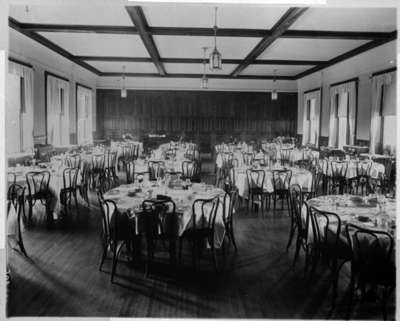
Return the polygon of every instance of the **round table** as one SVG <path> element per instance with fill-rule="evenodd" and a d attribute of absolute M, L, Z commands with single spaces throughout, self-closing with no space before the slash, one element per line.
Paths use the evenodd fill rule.
<path fill-rule="evenodd" d="M 377 197 L 375 194 L 368 197 L 364 197 L 351 195 L 327 195 L 325 196 L 320 196 L 307 201 L 308 205 L 317 209 L 318 210 L 337 214 L 340 218 L 343 225 L 349 223 L 370 229 L 384 230 L 388 232 L 394 232 L 396 216 L 396 203 L 395 199 L 384 199 L 384 204 L 378 204 Z"/>
<path fill-rule="evenodd" d="M 173 188 L 166 185 L 160 185 L 155 182 L 145 182 L 142 185 L 137 183 L 121 185 L 109 191 L 104 194 L 104 199 L 114 201 L 119 211 L 128 213 L 133 219 L 141 210 L 141 205 L 144 200 L 154 198 L 158 195 L 164 195 L 170 197 L 176 205 L 176 211 L 179 213 L 178 218 L 177 236 L 182 236 L 185 230 L 189 229 L 192 225 L 192 206 L 196 199 L 208 199 L 216 197 L 220 197 L 220 201 L 216 217 L 214 242 L 216 247 L 221 247 L 225 231 L 223 220 L 223 198 L 226 192 L 219 188 L 201 183 L 195 183 L 187 189 L 178 186 Z M 135 222 L 136 233 L 140 233 L 140 222 Z"/>
<path fill-rule="evenodd" d="M 359 161 L 349 160 L 343 162 L 347 162 L 346 178 L 349 179 L 353 178 L 357 176 L 357 166 L 361 166 L 365 168 L 370 165 L 370 178 L 377 178 L 381 177 L 384 173 L 385 169 L 384 165 L 376 162 L 370 161 Z M 328 176 L 332 176 L 332 168 L 331 163 L 335 161 L 333 161 L 326 159 L 319 160 L 319 165 L 322 169 L 322 173 Z"/>
<path fill-rule="evenodd" d="M 292 171 L 292 175 L 290 185 L 299 184 L 303 190 L 311 191 L 312 185 L 312 173 L 305 169 L 294 167 L 288 167 L 286 168 Z M 235 168 L 235 184 L 238 190 L 240 196 L 246 198 L 248 197 L 248 186 L 246 170 L 252 167 L 246 167 L 244 166 L 242 167 Z M 272 170 L 282 170 L 284 167 L 261 167 L 266 173 L 264 183 L 264 189 L 270 193 L 274 193 L 273 178 Z"/>
<path fill-rule="evenodd" d="M 31 172 L 36 172 L 49 171 L 50 173 L 49 189 L 53 197 L 50 206 L 50 210 L 52 211 L 54 220 L 55 218 L 56 220 L 61 210 L 60 194 L 61 190 L 64 186 L 63 179 L 63 172 L 66 167 L 60 163 L 43 163 L 42 167 L 36 166 L 30 166 L 8 167 L 8 173 L 14 173 L 16 178 L 15 181 L 18 185 L 26 186 L 26 178 L 26 173 Z M 41 204 L 41 202 L 37 202 L 34 206 L 34 211 L 43 212 L 45 208 Z M 82 177 L 81 178 L 81 171 L 77 179 L 77 184 L 80 185 Z M 26 194 L 28 192 L 27 186 L 26 188 Z"/>

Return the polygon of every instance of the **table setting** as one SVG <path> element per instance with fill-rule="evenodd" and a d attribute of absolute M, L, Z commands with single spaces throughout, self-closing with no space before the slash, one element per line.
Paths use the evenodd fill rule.
<path fill-rule="evenodd" d="M 221 246 L 225 230 L 223 223 L 223 207 L 222 203 L 225 192 L 221 189 L 217 188 L 212 185 L 201 183 L 190 183 L 190 181 L 184 181 L 178 179 L 174 180 L 160 180 L 155 182 L 145 181 L 138 183 L 121 185 L 109 191 L 104 194 L 104 199 L 114 201 L 119 211 L 128 213 L 129 217 L 135 221 L 135 229 L 136 233 L 140 233 L 140 215 L 142 212 L 142 202 L 147 199 L 171 198 L 176 205 L 176 209 L 178 220 L 176 225 L 178 236 L 181 236 L 185 230 L 191 227 L 192 223 L 192 206 L 196 199 L 208 199 L 220 196 L 220 204 L 217 212 L 214 243 L 217 247 Z"/>
<path fill-rule="evenodd" d="M 349 223 L 370 229 L 382 230 L 394 234 L 396 222 L 396 201 L 392 198 L 387 198 L 381 194 L 371 194 L 367 196 L 361 196 L 346 194 L 342 195 L 327 195 L 314 198 L 307 201 L 308 205 L 322 211 L 336 213 L 340 218 L 344 229 L 344 225 Z"/>
<path fill-rule="evenodd" d="M 255 165 L 257 166 L 242 166 L 235 169 L 235 183 L 238 190 L 239 196 L 246 198 L 248 197 L 248 190 L 247 173 L 246 175 L 248 169 L 261 169 L 265 171 L 264 189 L 270 193 L 274 193 L 273 178 L 273 170 L 281 170 L 288 169 L 292 171 L 292 175 L 290 185 L 297 184 L 301 186 L 303 190 L 307 190 L 310 191 L 312 187 L 312 173 L 306 169 L 300 168 L 296 166 L 285 167 L 279 164 L 279 162 L 275 164 L 270 166 Z"/>

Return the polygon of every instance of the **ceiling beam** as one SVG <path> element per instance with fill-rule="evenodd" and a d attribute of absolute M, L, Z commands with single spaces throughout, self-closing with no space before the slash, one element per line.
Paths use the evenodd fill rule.
<path fill-rule="evenodd" d="M 138 29 L 133 26 L 94 25 L 75 25 L 53 24 L 20 23 L 20 28 L 36 32 L 57 32 L 80 33 L 120 34 L 138 34 Z M 342 31 L 310 30 L 286 30 L 281 36 L 281 38 L 301 38 L 324 39 L 343 39 L 366 40 L 382 39 L 386 38 L 391 34 L 388 32 L 364 32 Z M 171 27 L 152 27 L 148 26 L 147 30 L 150 35 L 179 36 L 213 36 L 214 32 L 212 28 Z M 258 29 L 228 28 L 222 28 L 218 30 L 218 36 L 223 37 L 257 37 L 261 38 L 272 35 L 272 30 Z"/>
<path fill-rule="evenodd" d="M 300 73 L 296 75 L 296 79 L 299 79 L 313 73 L 321 70 L 338 63 L 353 57 L 367 51 L 382 45 L 393 40 L 397 39 L 397 33 L 398 32 L 394 31 L 389 38 L 383 39 L 374 40 L 369 42 L 349 51 L 330 60 L 323 64 L 319 65 Z"/>
<path fill-rule="evenodd" d="M 36 41 L 42 45 L 64 57 L 78 65 L 96 74 L 96 75 L 100 75 L 101 73 L 99 70 L 83 61 L 79 60 L 73 55 L 69 52 L 39 34 L 38 33 L 26 30 L 20 27 L 19 22 L 12 18 L 9 18 L 9 26 L 15 30 Z"/>
<path fill-rule="evenodd" d="M 158 77 L 167 78 L 202 78 L 204 74 L 198 74 L 176 73 L 169 73 L 164 76 L 157 73 L 132 73 L 110 72 L 105 72 L 100 75 L 106 77 L 122 77 L 123 75 L 127 77 L 143 77 L 160 78 Z M 264 75 L 263 76 L 257 75 L 240 75 L 236 77 L 232 77 L 231 75 L 224 75 L 208 74 L 206 78 L 213 79 L 237 79 L 260 80 L 270 80 L 274 79 L 281 80 L 295 80 L 294 76 L 284 76 Z"/>
<path fill-rule="evenodd" d="M 38 32 L 60 32 L 77 33 L 81 33 L 120 34 L 138 34 L 137 28 L 133 26 L 122 26 L 100 25 L 76 25 L 54 24 L 43 24 L 25 23 L 21 23 L 21 28 L 31 31 Z"/>
<path fill-rule="evenodd" d="M 242 63 L 238 66 L 235 69 L 231 74 L 234 77 L 236 77 L 262 53 L 278 38 L 304 13 L 308 8 L 300 8 L 294 7 L 287 10 L 286 12 L 273 27 L 271 31 L 271 34 L 263 38 L 253 49 L 246 57 Z"/>
<path fill-rule="evenodd" d="M 130 57 L 108 56 L 74 56 L 78 59 L 88 61 L 95 61 L 118 62 L 152 62 L 152 58 L 136 57 Z M 317 65 L 326 63 L 326 61 L 304 60 L 255 60 L 252 64 L 261 65 Z M 204 58 L 160 58 L 161 63 L 173 63 L 196 64 L 201 64 L 204 62 Z M 224 59 L 221 61 L 225 64 L 239 64 L 244 60 L 240 59 Z"/>
<path fill-rule="evenodd" d="M 166 75 L 166 71 L 161 61 L 160 60 L 160 56 L 156 46 L 152 37 L 148 30 L 148 24 L 144 15 L 142 8 L 139 6 L 125 6 L 126 9 L 133 23 L 136 27 L 142 40 L 144 45 L 153 61 L 160 75 L 164 76 Z"/>

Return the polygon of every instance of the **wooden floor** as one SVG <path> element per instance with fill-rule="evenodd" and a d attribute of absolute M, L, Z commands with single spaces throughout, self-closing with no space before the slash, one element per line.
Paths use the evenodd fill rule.
<path fill-rule="evenodd" d="M 229 251 L 225 263 L 221 257 L 219 264 L 225 268 L 218 275 L 214 272 L 211 258 L 206 255 L 198 271 L 192 271 L 189 255 L 180 268 L 169 270 L 166 253 L 161 253 L 159 262 L 149 277 L 145 279 L 143 269 L 133 267 L 124 261 L 118 265 L 116 284 L 111 284 L 109 272 L 111 268 L 110 260 L 105 261 L 104 272 L 98 271 L 101 249 L 99 240 L 100 214 L 94 200 L 90 212 L 86 210 L 67 227 L 49 230 L 39 226 L 24 232 L 25 243 L 30 259 L 25 258 L 15 251 L 10 251 L 9 258 L 12 281 L 8 288 L 7 316 L 108 316 L 157 317 L 250 318 L 321 319 L 330 318 L 341 319 L 345 318 L 347 307 L 346 289 L 348 282 L 348 274 L 345 270 L 341 275 L 339 295 L 335 309 L 331 311 L 328 273 L 321 267 L 316 278 L 310 282 L 303 277 L 303 257 L 294 270 L 291 266 L 294 250 L 286 252 L 289 218 L 286 211 L 269 212 L 264 220 L 255 213 L 248 213 L 243 208 L 236 218 L 235 230 L 239 252 Z M 380 304 L 365 302 L 355 305 L 351 319 L 381 319 Z M 389 304 L 389 315 L 394 319 L 394 297 Z M 160 253 L 165 251 L 160 247 Z"/>

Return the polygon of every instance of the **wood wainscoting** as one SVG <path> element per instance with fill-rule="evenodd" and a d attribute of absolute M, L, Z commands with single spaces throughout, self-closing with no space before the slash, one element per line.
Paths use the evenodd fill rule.
<path fill-rule="evenodd" d="M 271 93 L 249 92 L 195 91 L 168 91 L 128 90 L 127 98 L 121 98 L 121 90 L 97 89 L 97 138 L 117 138 L 126 132 L 138 137 L 151 133 L 163 132 L 167 134 L 180 136 L 184 133 L 186 140 L 191 140 L 200 144 L 202 151 L 208 152 L 213 145 L 233 137 L 244 140 L 267 138 L 283 135 L 288 136 L 294 136 L 297 131 L 297 93 L 279 93 L 277 100 L 271 100 Z"/>

